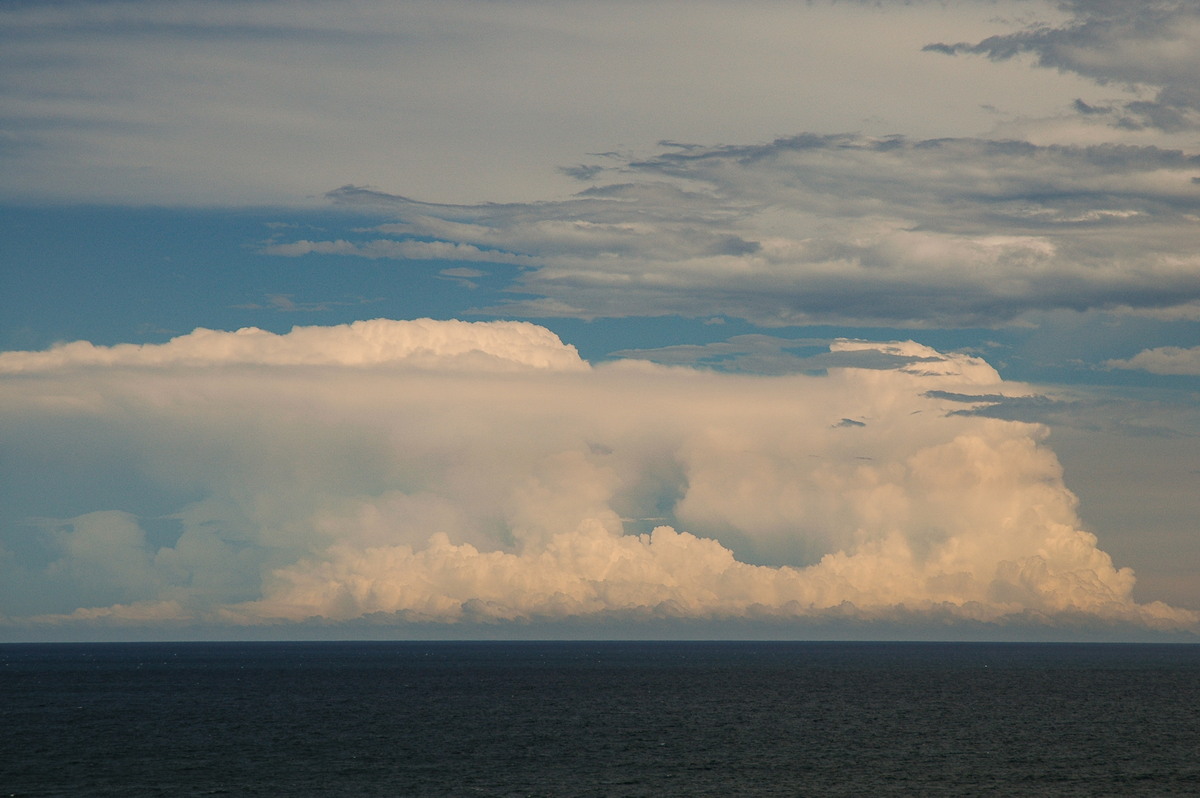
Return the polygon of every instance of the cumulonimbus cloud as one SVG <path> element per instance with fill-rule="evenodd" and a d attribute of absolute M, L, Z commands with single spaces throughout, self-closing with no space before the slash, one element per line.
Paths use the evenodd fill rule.
<path fill-rule="evenodd" d="M 346 344 L 345 328 L 305 328 L 282 337 L 294 355 L 279 361 L 272 337 L 247 335 L 262 351 L 228 359 L 223 335 L 184 336 L 143 362 L 68 359 L 0 376 L 0 440 L 35 472 L 26 482 L 45 492 L 40 505 L 26 493 L 19 500 L 36 512 L 3 519 L 3 612 L 12 624 L 193 622 L 252 624 L 372 616 L 427 623 L 619 617 L 725 619 L 815 617 L 835 610 L 869 618 L 933 616 L 992 623 L 1015 619 L 1119 621 L 1157 628 L 1196 628 L 1196 613 L 1133 599 L 1134 575 L 1115 565 L 1081 523 L 1042 426 L 958 413 L 974 394 L 983 402 L 1024 393 L 979 359 L 906 343 L 837 342 L 833 349 L 846 353 L 878 351 L 897 360 L 893 368 L 830 368 L 825 375 L 746 376 L 623 360 L 582 369 L 561 343 L 562 359 L 545 368 L 494 369 L 486 360 L 461 361 L 461 340 L 410 368 L 385 359 L 315 356 Z M 424 322 L 431 338 L 474 337 L 473 351 L 500 353 L 519 363 L 538 362 L 550 337 L 520 324 Z M 54 506 L 82 508 L 83 514 L 55 517 Z"/>
<path fill-rule="evenodd" d="M 586 174 L 592 185 L 568 200 L 515 204 L 439 205 L 349 186 L 330 193 L 334 201 L 393 213 L 397 220 L 355 237 L 326 241 L 275 241 L 265 251 L 294 257 L 311 252 L 404 259 L 435 248 L 443 258 L 517 266 L 513 287 L 533 298 L 507 300 L 483 311 L 529 317 L 734 316 L 765 326 L 834 323 L 896 327 L 1001 326 L 1033 313 L 1066 309 L 1194 316 L 1200 296 L 1198 156 L 1141 145 L 1040 146 L 1024 142 L 975 139 L 914 140 L 843 135 L 801 135 L 758 145 L 671 146 L 651 158 L 621 160 Z"/>

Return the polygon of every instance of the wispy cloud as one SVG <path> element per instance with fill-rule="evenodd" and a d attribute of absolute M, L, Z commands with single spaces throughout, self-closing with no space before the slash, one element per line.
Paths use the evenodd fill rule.
<path fill-rule="evenodd" d="M 833 368 L 899 369 L 913 364 L 941 362 L 941 355 L 903 354 L 880 345 L 859 349 L 850 348 L 851 342 L 826 339 L 792 339 L 760 334 L 747 334 L 733 337 L 725 341 L 701 345 L 677 345 L 645 349 L 625 349 L 611 353 L 613 357 L 650 360 L 657 363 L 719 368 L 723 371 L 768 374 L 823 371 Z"/>
<path fill-rule="evenodd" d="M 233 306 L 237 309 L 250 310 L 272 310 L 285 313 L 302 313 L 325 312 L 338 308 L 369 304 L 373 301 L 361 298 L 355 299 L 309 301 L 297 300 L 294 294 L 266 294 L 263 303 L 246 303 Z"/>

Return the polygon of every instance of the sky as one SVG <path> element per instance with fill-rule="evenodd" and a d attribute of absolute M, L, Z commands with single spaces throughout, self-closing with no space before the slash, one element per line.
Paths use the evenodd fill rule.
<path fill-rule="evenodd" d="M 392 638 L 708 638 L 1200 641 L 1200 5 L 1162 0 L 827 2 L 226 0 L 0 1 L 0 640 Z"/>

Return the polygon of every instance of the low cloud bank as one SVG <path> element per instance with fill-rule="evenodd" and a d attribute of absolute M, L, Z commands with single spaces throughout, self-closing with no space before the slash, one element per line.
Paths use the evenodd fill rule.
<path fill-rule="evenodd" d="M 965 402 L 1026 394 L 976 357 L 941 353 L 911 342 L 838 342 L 842 353 L 877 351 L 894 359 L 892 368 L 830 368 L 826 375 L 744 376 L 625 360 L 588 367 L 553 335 L 530 324 L 380 321 L 344 327 L 298 329 L 289 335 L 198 331 L 157 348 L 62 346 L 49 352 L 0 354 L 0 440 L 29 474 L 0 495 L 0 606 L 9 626 L 204 623 L 242 626 L 317 620 L 347 623 L 374 616 L 410 624 L 474 624 L 576 619 L 813 619 L 837 615 L 871 620 L 956 619 L 964 623 L 1117 623 L 1152 629 L 1196 630 L 1197 613 L 1133 599 L 1134 574 L 1115 565 L 1082 525 L 1042 426 L 962 414 Z M 452 343 L 422 346 L 418 368 L 398 367 L 365 330 Z M 524 368 L 492 369 L 496 357 Z"/>

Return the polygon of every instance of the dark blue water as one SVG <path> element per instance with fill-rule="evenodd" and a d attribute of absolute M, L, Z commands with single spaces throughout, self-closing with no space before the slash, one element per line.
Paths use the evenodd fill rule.
<path fill-rule="evenodd" d="M 1200 646 L 838 643 L 189 643 L 0 646 L 0 795 L 53 796 L 347 795 L 354 796 L 848 796 L 903 795 L 1147 796 L 1200 795 Z"/>

